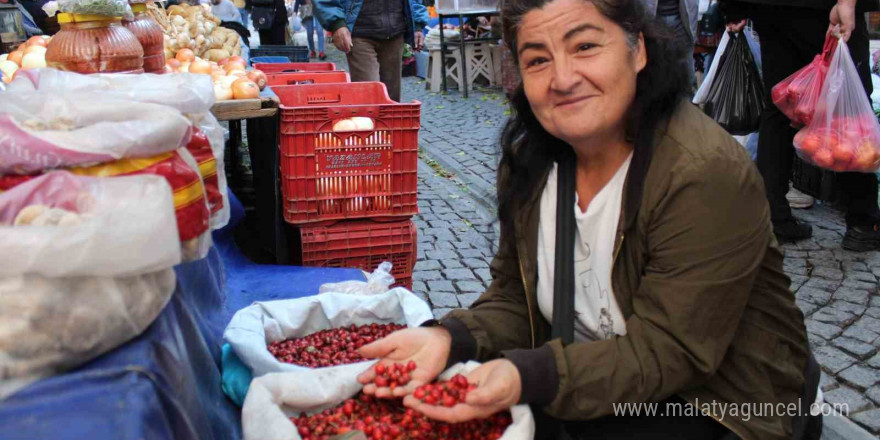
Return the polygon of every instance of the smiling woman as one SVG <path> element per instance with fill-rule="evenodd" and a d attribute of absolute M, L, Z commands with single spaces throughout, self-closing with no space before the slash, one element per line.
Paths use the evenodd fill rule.
<path fill-rule="evenodd" d="M 429 406 L 408 395 L 405 404 L 433 418 L 453 422 L 485 417 L 519 402 L 531 404 L 539 422 L 536 438 L 769 439 L 813 439 L 821 432 L 821 418 L 809 416 L 806 403 L 816 400 L 819 370 L 809 351 L 804 323 L 782 268 L 782 254 L 772 234 L 762 180 L 746 153 L 725 131 L 683 98 L 689 75 L 680 61 L 684 51 L 668 28 L 646 16 L 641 0 L 502 0 L 504 40 L 518 64 L 523 82 L 511 100 L 512 114 L 501 137 L 502 156 L 498 173 L 499 216 L 502 228 L 499 250 L 492 264 L 492 285 L 470 309 L 454 311 L 434 326 L 400 331 L 362 349 L 362 355 L 390 362 L 416 361 L 411 386 L 392 390 L 366 385 L 363 391 L 381 396 L 405 396 L 453 363 L 471 359 L 487 362 L 467 375 L 478 387 L 452 408 Z M 740 415 L 722 410 L 757 402 L 788 408 L 803 403 L 801 411 Z M 621 404 L 661 403 L 656 415 L 615 413 Z M 700 415 L 689 417 L 664 411 L 699 402 Z M 373 378 L 368 371 L 360 379 L 366 384 Z"/>

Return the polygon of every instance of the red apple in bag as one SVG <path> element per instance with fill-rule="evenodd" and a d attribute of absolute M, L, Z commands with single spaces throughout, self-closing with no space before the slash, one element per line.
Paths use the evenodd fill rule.
<path fill-rule="evenodd" d="M 818 166 L 824 168 L 830 169 L 834 164 L 834 159 L 830 150 L 828 149 L 821 149 L 815 153 L 812 157 L 812 161 Z"/>

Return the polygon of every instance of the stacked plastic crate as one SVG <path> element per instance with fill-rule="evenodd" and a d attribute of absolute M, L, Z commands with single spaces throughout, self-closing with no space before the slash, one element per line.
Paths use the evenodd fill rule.
<path fill-rule="evenodd" d="M 382 261 L 392 261 L 396 285 L 411 288 L 413 267 L 416 259 L 416 229 L 410 217 L 418 213 L 417 197 L 418 133 L 420 126 L 420 102 L 401 104 L 390 100 L 382 83 L 328 83 L 333 80 L 327 73 L 290 72 L 270 74 L 269 81 L 281 102 L 280 143 L 279 147 L 284 217 L 288 223 L 297 227 L 300 240 L 298 248 L 292 250 L 304 266 L 353 267 L 372 272 Z"/>

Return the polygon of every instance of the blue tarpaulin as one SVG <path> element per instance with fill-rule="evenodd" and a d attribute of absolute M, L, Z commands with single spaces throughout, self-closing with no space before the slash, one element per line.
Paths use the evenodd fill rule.
<path fill-rule="evenodd" d="M 204 440 L 237 439 L 241 437 L 240 410 L 222 393 L 220 365 L 222 332 L 234 312 L 257 300 L 300 297 L 316 293 L 321 283 L 363 278 L 362 272 L 354 269 L 325 269 L 254 265 L 239 253 L 232 240 L 231 229 L 244 215 L 240 205 L 231 195 L 234 222 L 227 229 L 215 232 L 215 246 L 206 259 L 177 266 L 178 284 L 172 299 L 153 324 L 141 335 L 123 346 L 65 374 L 42 380 L 21 390 L 0 403 L 0 438 L 6 440 L 65 439 L 112 439 L 117 440 L 200 439 Z"/>

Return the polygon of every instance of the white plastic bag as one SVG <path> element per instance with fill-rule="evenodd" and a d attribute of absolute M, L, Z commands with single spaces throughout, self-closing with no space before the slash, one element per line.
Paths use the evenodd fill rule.
<path fill-rule="evenodd" d="M 215 102 L 213 86 L 209 76 L 196 74 L 144 74 L 140 75 L 118 74 L 101 74 L 87 75 L 50 69 L 31 69 L 20 73 L 9 87 L 9 92 L 20 93 L 34 92 L 53 95 L 75 92 L 85 92 L 119 100 L 165 105 L 177 110 L 190 120 L 192 124 L 208 137 L 214 157 L 213 167 L 203 161 L 199 163 L 215 172 L 202 175 L 209 193 L 216 179 L 217 192 L 223 197 L 221 203 L 212 203 L 211 227 L 216 230 L 226 225 L 229 219 L 229 205 L 224 160 L 225 145 L 224 138 L 224 130 L 210 111 Z"/>
<path fill-rule="evenodd" d="M 706 74 L 692 101 L 695 105 L 702 105 L 707 101 L 711 87 L 723 56 L 730 39 L 728 32 L 724 32 L 715 53 L 709 70 Z"/>
<path fill-rule="evenodd" d="M 298 430 L 289 417 L 305 412 L 310 413 L 337 406 L 345 400 L 352 397 L 361 389 L 361 385 L 354 381 L 347 383 L 346 392 L 332 395 L 325 391 L 335 382 L 332 378 L 325 377 L 313 382 L 302 382 L 293 387 L 289 382 L 296 379 L 292 373 L 272 373 L 256 379 L 251 384 L 242 411 L 243 434 L 245 440 L 301 440 Z M 528 405 L 522 404 L 510 408 L 513 422 L 505 431 L 502 440 L 531 440 L 535 433 L 535 421 Z M 466 374 L 481 365 L 475 361 L 464 364 L 456 364 L 440 375 L 439 380 L 448 380 L 457 373 Z"/>
<path fill-rule="evenodd" d="M 293 372 L 291 385 L 311 383 L 328 375 L 341 383 L 356 381 L 355 377 L 374 361 L 369 361 L 339 366 L 314 369 L 278 361 L 267 349 L 267 344 L 291 338 L 303 337 L 321 330 L 353 325 L 396 323 L 417 326 L 433 318 L 430 308 L 424 301 L 405 289 L 395 288 L 382 294 L 369 296 L 328 293 L 303 298 L 265 302 L 259 302 L 240 310 L 235 314 L 224 332 L 224 338 L 244 364 L 250 368 L 254 377 L 275 372 Z M 326 392 L 337 393 L 336 391 L 328 388 Z"/>
<path fill-rule="evenodd" d="M 65 172 L 53 172 L 21 184 L 0 195 L 0 323 L 0 399 L 31 381 L 72 368 L 108 351 L 140 334 L 164 308 L 175 288 L 175 277 L 172 267 L 181 260 L 171 187 L 159 176 L 139 176 L 112 178 L 79 177 Z M 56 226 L 13 225 L 15 221 L 27 224 L 21 211 L 37 205 L 68 212 L 77 220 Z"/>
<path fill-rule="evenodd" d="M 132 158 L 149 157 L 187 145 L 191 135 L 191 124 L 179 111 L 166 106 L 117 99 L 84 92 L 58 93 L 48 97 L 44 94 L 6 92 L 0 98 L 0 174 L 25 174 L 58 168 L 106 162 L 126 157 Z"/>
<path fill-rule="evenodd" d="M 319 293 L 335 292 L 340 293 L 362 295 L 374 295 L 387 292 L 395 280 L 391 273 L 392 263 L 386 261 L 380 264 L 378 268 L 373 273 L 369 275 L 367 281 L 348 281 L 337 283 L 326 283 L 320 286 Z"/>

